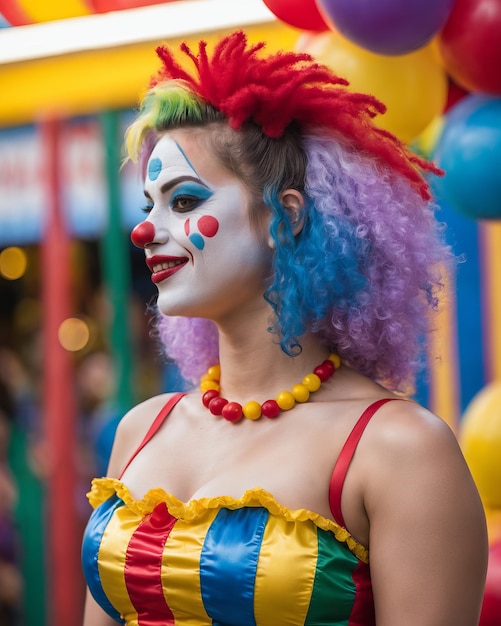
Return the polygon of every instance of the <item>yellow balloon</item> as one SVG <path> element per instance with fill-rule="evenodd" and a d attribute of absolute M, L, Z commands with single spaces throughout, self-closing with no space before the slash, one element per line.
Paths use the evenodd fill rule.
<path fill-rule="evenodd" d="M 322 63 L 328 66 L 339 76 L 347 79 L 350 83 L 349 90 L 373 95 L 387 106 L 386 114 L 376 117 L 375 122 L 379 127 L 391 132 L 404 142 L 408 143 L 417 137 L 444 109 L 447 96 L 447 77 L 445 71 L 437 58 L 436 51 L 431 43 L 411 53 L 397 56 L 386 56 L 375 54 L 356 45 L 336 32 L 330 31 L 324 33 L 301 35 L 296 44 L 296 50 L 309 53 Z"/>
<path fill-rule="evenodd" d="M 434 151 L 439 139 L 445 122 L 443 114 L 434 118 L 430 124 L 425 129 L 413 142 L 411 146 L 414 150 L 416 152 L 428 159 L 431 159 Z"/>
<path fill-rule="evenodd" d="M 461 424 L 459 435 L 459 440 L 466 460 L 476 484 L 485 507 L 489 510 L 501 510 L 501 382 L 494 382 L 483 388 L 471 401 L 464 414 Z"/>

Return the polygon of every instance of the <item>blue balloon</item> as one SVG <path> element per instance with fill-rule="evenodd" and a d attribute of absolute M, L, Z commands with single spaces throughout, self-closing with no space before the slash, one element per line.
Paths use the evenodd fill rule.
<path fill-rule="evenodd" d="M 479 95 L 470 95 L 465 97 L 449 110 L 445 118 L 441 134 L 438 140 L 433 157 L 438 166 L 445 171 L 445 176 L 434 180 L 432 186 L 440 202 L 441 198 L 461 214 L 473 219 L 501 219 L 501 98 Z"/>

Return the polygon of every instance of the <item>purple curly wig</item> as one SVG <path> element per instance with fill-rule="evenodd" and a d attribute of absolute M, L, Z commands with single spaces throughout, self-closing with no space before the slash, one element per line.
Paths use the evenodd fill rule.
<path fill-rule="evenodd" d="M 442 226 L 436 221 L 424 172 L 440 173 L 435 167 L 412 154 L 398 139 L 374 125 L 371 119 L 385 108 L 372 97 L 346 91 L 344 81 L 306 55 L 288 53 L 259 57 L 263 44 L 247 48 L 245 34 L 238 32 L 222 40 L 210 59 L 202 41 L 197 56 L 186 47 L 182 48 L 194 64 L 195 76 L 186 73 L 166 47 L 158 50 L 164 66 L 142 101 L 140 114 L 127 132 L 128 155 L 144 169 L 154 144 L 163 133 L 173 128 L 202 127 L 207 130 L 208 145 L 222 164 L 245 184 L 253 198 L 261 198 L 271 213 L 270 233 L 275 242 L 273 277 L 263 296 L 275 312 L 271 330 L 285 353 L 293 355 L 301 351 L 301 337 L 308 332 L 318 334 L 329 350 L 337 352 L 352 368 L 395 391 L 409 392 L 418 369 L 424 364 L 423 347 L 442 284 L 442 275 L 451 273 L 455 259 L 443 241 Z M 217 327 L 209 320 L 165 317 L 155 312 L 156 331 L 168 357 L 176 362 L 184 379 L 195 384 L 206 368 L 218 361 Z M 304 228 L 294 237 L 285 211 L 278 200 L 283 189 L 297 188 L 305 197 Z"/>
<path fill-rule="evenodd" d="M 443 272 L 452 269 L 453 256 L 442 240 L 442 228 L 435 218 L 433 205 L 421 198 L 405 179 L 366 155 L 352 149 L 347 141 L 330 133 L 316 132 L 304 137 L 304 147 L 307 159 L 305 193 L 308 199 L 305 226 L 299 236 L 286 238 L 282 227 L 287 221 L 271 189 L 265 199 L 273 214 L 271 233 L 281 232 L 280 241 L 275 233 L 276 253 L 273 283 L 266 292 L 266 297 L 275 310 L 276 322 L 273 328 L 286 352 L 292 354 L 300 344 L 301 334 L 307 331 L 318 333 L 329 349 L 337 352 L 351 367 L 395 391 L 407 392 L 424 361 L 422 352 L 423 338 L 430 329 L 430 314 L 437 305 Z M 195 383 L 208 366 L 217 362 L 217 329 L 211 321 L 198 319 L 169 318 L 157 313 L 158 332 L 168 357 L 176 361 L 183 377 Z"/>

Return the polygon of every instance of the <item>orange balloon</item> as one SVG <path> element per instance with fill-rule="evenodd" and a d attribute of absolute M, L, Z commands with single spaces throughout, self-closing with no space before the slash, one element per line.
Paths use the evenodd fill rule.
<path fill-rule="evenodd" d="M 336 32 L 315 34 L 303 34 L 297 41 L 296 50 L 309 53 L 322 63 L 328 66 L 339 76 L 347 79 L 350 83 L 349 90 L 373 95 L 386 105 L 387 111 L 384 115 L 376 118 L 375 123 L 380 127 L 391 132 L 404 142 L 408 143 L 420 135 L 444 109 L 447 97 L 447 76 L 437 57 L 435 48 L 431 43 L 418 50 L 408 54 L 396 56 L 385 56 L 376 54 L 359 47 Z"/>

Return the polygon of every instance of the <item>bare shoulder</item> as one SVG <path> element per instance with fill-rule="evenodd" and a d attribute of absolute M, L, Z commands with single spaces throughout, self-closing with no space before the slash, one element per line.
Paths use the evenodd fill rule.
<path fill-rule="evenodd" d="M 129 459 L 141 442 L 156 417 L 166 403 L 174 394 L 170 393 L 166 393 L 151 397 L 135 406 L 126 413 L 120 421 L 116 432 L 108 471 L 108 475 L 113 476 L 118 476 Z"/>
<path fill-rule="evenodd" d="M 371 445 L 390 455 L 405 456 L 412 454 L 425 454 L 429 456 L 432 451 L 456 455 L 460 452 L 456 436 L 448 424 L 443 420 L 422 406 L 412 401 L 396 398 L 395 401 L 389 402 L 379 408 L 377 413 L 367 428 L 367 438 Z"/>
<path fill-rule="evenodd" d="M 360 444 L 364 454 L 359 457 L 359 478 L 363 480 L 363 500 L 370 527 L 369 546 L 374 589 L 379 599 L 378 613 L 381 623 L 391 623 L 395 616 L 401 614 L 400 624 L 453 624 L 469 626 L 477 623 L 487 559 L 487 540 L 483 508 L 476 488 L 454 433 L 446 423 L 422 407 L 412 402 L 389 402 L 383 406 L 370 424 Z M 400 567 L 391 569 L 397 561 Z"/>
<path fill-rule="evenodd" d="M 411 401 L 393 401 L 382 406 L 369 424 L 366 432 L 360 443 L 362 463 L 366 464 L 362 469 L 370 479 L 367 484 L 371 486 L 376 497 L 380 497 L 382 491 L 387 491 L 386 486 L 394 484 L 396 488 L 416 488 L 420 484 L 427 485 L 431 494 L 442 489 L 455 488 L 458 493 L 472 488 L 472 479 L 455 434 L 444 421 L 423 407 Z"/>

